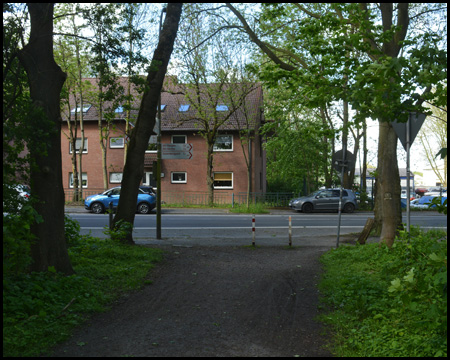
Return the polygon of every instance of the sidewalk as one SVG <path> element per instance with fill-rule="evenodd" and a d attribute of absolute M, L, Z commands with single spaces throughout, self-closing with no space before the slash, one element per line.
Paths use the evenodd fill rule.
<path fill-rule="evenodd" d="M 240 213 L 234 213 L 229 211 L 229 209 L 219 208 L 168 208 L 162 207 L 162 214 L 205 214 L 212 215 L 235 214 L 235 215 Z M 65 213 L 84 213 L 89 214 L 90 212 L 85 209 L 83 205 L 69 205 L 65 207 Z M 291 215 L 296 213 L 289 209 L 270 209 L 268 215 Z M 152 214 L 156 214 L 156 210 L 152 210 Z"/>

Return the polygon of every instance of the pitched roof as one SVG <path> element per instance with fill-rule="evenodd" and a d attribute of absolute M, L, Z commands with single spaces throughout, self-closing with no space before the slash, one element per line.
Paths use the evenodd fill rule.
<path fill-rule="evenodd" d="M 219 130 L 233 130 L 247 128 L 254 128 L 257 122 L 262 121 L 263 116 L 262 111 L 263 99 L 262 88 L 260 84 L 225 84 L 221 86 L 217 84 L 202 84 L 197 90 L 182 84 L 178 84 L 175 77 L 167 75 L 161 93 L 162 117 L 162 131 L 172 130 L 176 131 L 197 130 L 201 129 L 198 118 L 221 119 L 228 117 L 225 123 L 221 126 Z M 98 88 L 98 79 L 92 78 L 83 79 L 88 84 L 91 90 L 84 92 L 84 103 L 93 105 L 84 114 L 84 121 L 97 121 L 99 114 L 98 108 L 95 104 L 93 92 Z M 131 91 L 133 98 L 131 105 L 131 116 L 133 120 L 137 118 L 141 100 L 141 95 L 135 85 L 131 83 Z M 126 112 L 114 112 L 112 101 L 104 101 L 103 111 L 113 112 L 115 120 L 125 119 Z M 128 77 L 119 77 L 119 83 L 123 89 L 122 93 L 126 94 L 128 83 Z M 70 97 L 71 110 L 75 109 L 75 96 Z M 190 105 L 187 111 L 179 111 L 181 105 Z M 228 110 L 224 107 L 218 108 L 226 111 L 215 111 L 217 105 L 226 105 Z M 63 117 L 67 119 L 68 113 L 66 106 Z M 74 118 L 73 112 L 70 118 Z"/>

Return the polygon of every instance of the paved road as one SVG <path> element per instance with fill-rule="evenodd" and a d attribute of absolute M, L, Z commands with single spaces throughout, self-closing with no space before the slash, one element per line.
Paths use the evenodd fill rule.
<path fill-rule="evenodd" d="M 156 218 L 154 214 L 146 215 L 136 215 L 135 224 L 134 239 L 140 243 L 151 243 L 155 244 L 168 243 L 179 245 L 199 244 L 236 245 L 247 245 L 252 243 L 252 215 L 244 214 L 230 214 L 224 209 L 163 209 L 162 222 L 162 240 L 156 240 Z M 256 227 L 255 236 L 257 244 L 266 245 L 288 244 L 288 233 L 289 215 L 292 220 L 292 239 L 293 245 L 329 245 L 335 242 L 337 231 L 338 217 L 336 213 L 324 213 L 306 214 L 283 210 L 273 210 L 270 215 L 256 215 Z M 108 215 L 99 215 L 88 213 L 81 209 L 66 208 L 66 212 L 80 222 L 82 234 L 91 232 L 92 236 L 104 237 L 104 227 L 108 225 Z M 447 227 L 447 220 L 446 216 L 433 212 L 411 213 L 411 225 L 418 225 L 425 229 Z M 342 214 L 340 234 L 344 235 L 357 233 L 362 230 L 368 217 L 373 217 L 372 213 L 367 213 Z"/>

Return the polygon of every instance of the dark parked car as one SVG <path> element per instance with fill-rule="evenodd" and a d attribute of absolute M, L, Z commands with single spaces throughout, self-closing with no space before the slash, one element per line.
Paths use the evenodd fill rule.
<path fill-rule="evenodd" d="M 105 210 L 109 208 L 109 204 L 112 203 L 113 205 L 113 209 L 117 208 L 120 196 L 121 187 L 115 187 L 104 192 L 100 194 L 93 195 L 86 197 L 85 202 L 85 209 L 93 212 L 97 214 L 103 213 Z M 145 214 L 150 213 L 152 209 L 156 206 L 156 196 L 145 192 L 141 189 L 139 189 L 137 200 L 137 212 L 141 214 Z"/>
<path fill-rule="evenodd" d="M 326 189 L 322 190 L 319 190 L 309 195 L 291 200 L 289 205 L 293 210 L 300 211 L 307 213 L 318 210 L 338 210 L 339 205 L 340 189 Z M 355 193 L 351 190 L 345 189 L 343 191 L 343 196 L 341 206 L 342 211 L 349 213 L 352 213 L 357 207 L 357 201 Z"/>

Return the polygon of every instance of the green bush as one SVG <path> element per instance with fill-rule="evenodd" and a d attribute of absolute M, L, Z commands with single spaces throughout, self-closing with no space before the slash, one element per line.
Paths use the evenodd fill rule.
<path fill-rule="evenodd" d="M 3 274 L 14 274 L 26 272 L 32 261 L 30 250 L 31 245 L 34 240 L 34 236 L 31 232 L 31 225 L 35 222 L 39 222 L 43 220 L 36 212 L 29 203 L 24 203 L 21 208 L 14 213 L 3 213 Z"/>
<path fill-rule="evenodd" d="M 392 248 L 377 244 L 351 247 L 345 246 L 327 253 L 321 258 L 325 271 L 320 287 L 325 304 L 331 308 L 331 312 L 321 316 L 322 321 L 331 324 L 334 330 L 334 341 L 331 345 L 338 356 L 447 356 L 447 247 L 446 232 L 432 231 L 425 233 L 415 230 L 409 243 L 407 234 L 403 233 L 397 238 Z"/>
<path fill-rule="evenodd" d="M 109 303 L 124 293 L 142 286 L 149 271 L 162 257 L 162 252 L 158 249 L 136 246 L 123 245 L 111 240 L 103 240 L 89 236 L 81 236 L 77 234 L 78 225 L 76 221 L 66 218 L 66 236 L 69 246 L 68 252 L 76 275 L 64 276 L 56 272 L 51 268 L 46 273 L 4 273 L 3 280 L 3 356 L 36 356 L 48 350 L 55 344 L 69 337 L 73 327 L 82 322 L 92 313 L 106 310 Z"/>

